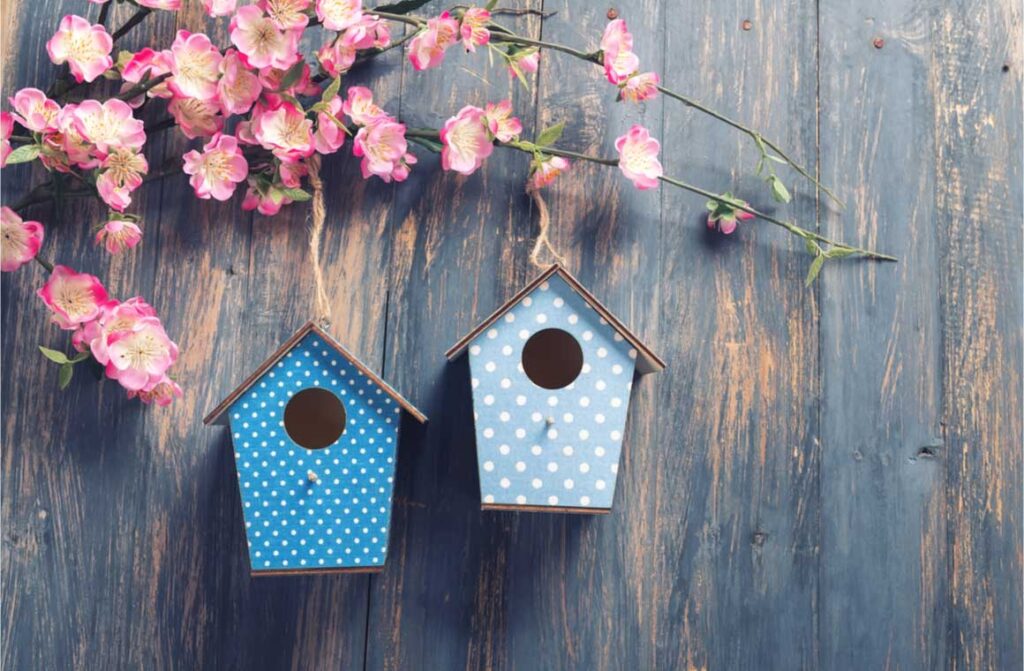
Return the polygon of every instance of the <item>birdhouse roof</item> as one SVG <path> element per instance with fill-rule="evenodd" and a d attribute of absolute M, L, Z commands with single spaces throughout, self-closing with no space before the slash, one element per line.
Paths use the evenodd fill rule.
<path fill-rule="evenodd" d="M 322 338 L 325 343 L 354 365 L 360 372 L 376 384 L 414 418 L 421 423 L 426 423 L 427 417 L 358 359 L 313 322 L 309 321 L 305 324 L 287 340 L 240 385 L 233 391 L 204 418 L 204 424 L 223 423 L 226 412 L 240 397 L 308 334 L 312 332 Z"/>
<path fill-rule="evenodd" d="M 554 264 L 530 283 L 448 350 L 446 354 L 449 360 L 455 359 L 481 334 L 538 287 L 556 273 L 599 314 L 614 329 L 637 350 L 637 371 L 641 374 L 659 372 L 664 369 L 666 364 L 616 317 L 572 275 L 559 264 Z"/>

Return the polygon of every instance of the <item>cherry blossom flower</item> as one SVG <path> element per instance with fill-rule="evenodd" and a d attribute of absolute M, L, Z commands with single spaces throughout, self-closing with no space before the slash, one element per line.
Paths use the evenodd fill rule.
<path fill-rule="evenodd" d="M 78 105 L 74 104 L 67 104 L 61 111 L 57 119 L 58 132 L 44 135 L 43 140 L 44 149 L 39 158 L 42 163 L 49 169 L 64 172 L 69 172 L 71 164 L 83 169 L 92 169 L 99 165 L 101 159 L 92 155 L 93 147 L 82 135 L 78 130 L 77 126 L 78 122 L 75 115 Z"/>
<path fill-rule="evenodd" d="M 102 244 L 108 253 L 115 255 L 127 249 L 133 248 L 142 240 L 142 231 L 133 221 L 115 218 L 108 221 L 98 231 L 95 238 L 96 244 Z"/>
<path fill-rule="evenodd" d="M 262 147 L 269 150 L 282 161 L 295 161 L 309 156 L 314 152 L 312 126 L 312 121 L 292 103 L 284 102 L 274 108 L 264 110 L 257 106 L 253 113 L 251 131 Z"/>
<path fill-rule="evenodd" d="M 323 46 L 316 54 L 318 60 L 324 70 L 333 77 L 337 77 L 349 70 L 354 63 L 357 55 L 355 48 L 345 40 L 343 35 L 343 38 Z"/>
<path fill-rule="evenodd" d="M 357 24 L 362 16 L 362 5 L 361 0 L 316 0 L 316 15 L 326 29 L 336 31 L 341 31 Z"/>
<path fill-rule="evenodd" d="M 72 344 L 78 352 L 89 350 L 95 360 L 105 366 L 109 363 L 110 357 L 107 347 L 109 335 L 114 332 L 130 329 L 140 318 L 157 316 L 155 309 L 140 297 L 133 297 L 122 302 L 115 299 L 110 299 L 101 304 L 97 316 L 84 324 L 72 334 Z"/>
<path fill-rule="evenodd" d="M 727 235 L 734 232 L 739 222 L 754 219 L 755 215 L 740 209 L 735 205 L 750 206 L 746 201 L 732 197 L 731 193 L 725 193 L 722 200 L 708 200 L 707 207 L 709 214 L 707 220 L 707 227 L 713 229 L 717 227 L 720 232 Z"/>
<path fill-rule="evenodd" d="M 194 150 L 184 154 L 184 173 L 191 175 L 190 182 L 197 196 L 202 199 L 213 198 L 220 201 L 225 201 L 231 198 L 238 183 L 245 181 L 248 174 L 248 164 L 239 147 L 236 137 L 218 134 L 205 144 L 201 154 Z"/>
<path fill-rule="evenodd" d="M 523 129 L 520 120 L 512 115 L 512 109 L 510 100 L 505 100 L 495 104 L 487 103 L 484 115 L 484 121 L 492 136 L 500 142 L 505 143 L 517 140 Z"/>
<path fill-rule="evenodd" d="M 654 72 L 648 72 L 630 77 L 622 84 L 620 94 L 622 99 L 631 102 L 641 102 L 655 97 L 658 93 L 658 86 L 661 82 L 658 74 Z"/>
<path fill-rule="evenodd" d="M 173 380 L 169 376 L 165 375 L 160 381 L 154 384 L 150 383 L 150 389 L 137 390 L 127 390 L 127 396 L 129 399 L 137 397 L 145 404 L 155 403 L 158 407 L 165 407 L 171 403 L 177 398 L 181 398 L 183 394 L 181 387 Z"/>
<path fill-rule="evenodd" d="M 99 314 L 101 305 L 109 299 L 106 290 L 96 277 L 85 273 L 79 273 L 67 266 L 56 265 L 44 286 L 36 292 L 53 314 L 53 322 L 65 330 L 74 330 L 79 325 L 92 320 Z"/>
<path fill-rule="evenodd" d="M 203 0 L 203 4 L 207 14 L 211 17 L 221 17 L 230 15 L 235 12 L 237 4 L 237 0 Z"/>
<path fill-rule="evenodd" d="M 49 99 L 43 91 L 33 88 L 26 88 L 18 91 L 9 100 L 15 112 L 14 119 L 27 129 L 36 132 L 52 132 L 58 130 L 57 119 L 61 108 L 57 102 Z"/>
<path fill-rule="evenodd" d="M 269 184 L 263 185 L 250 178 L 248 188 L 242 203 L 242 209 L 247 211 L 256 210 L 261 214 L 269 216 L 277 214 L 282 206 L 292 202 L 280 188 Z"/>
<path fill-rule="evenodd" d="M 107 337 L 107 350 L 109 357 L 105 372 L 108 378 L 117 380 L 122 386 L 131 391 L 151 390 L 157 385 L 164 382 L 167 369 L 178 359 L 178 347 L 167 335 L 159 319 L 153 316 L 146 316 L 135 320 L 130 327 L 113 331 Z"/>
<path fill-rule="evenodd" d="M 520 51 L 510 57 L 515 65 L 515 68 L 510 65 L 509 70 L 510 75 L 514 77 L 518 77 L 517 68 L 524 73 L 532 74 L 537 72 L 539 65 L 540 51 L 533 47 L 532 49 Z"/>
<path fill-rule="evenodd" d="M 12 151 L 10 140 L 13 130 L 14 120 L 13 115 L 7 112 L 0 112 L 0 168 L 5 167 L 8 157 Z"/>
<path fill-rule="evenodd" d="M 282 30 L 254 4 L 238 9 L 230 23 L 230 40 L 239 50 L 247 66 L 254 68 L 273 67 L 284 70 L 290 67 L 301 57 L 298 51 L 298 41 L 302 30 Z"/>
<path fill-rule="evenodd" d="M 110 55 L 113 45 L 112 38 L 102 25 L 92 25 L 85 19 L 76 15 L 65 15 L 60 23 L 58 30 L 47 43 L 46 47 L 52 63 L 59 64 L 68 63 L 71 73 L 78 82 L 92 82 L 113 65 Z"/>
<path fill-rule="evenodd" d="M 282 100 L 278 92 L 285 76 L 289 71 L 266 66 L 258 71 L 258 78 L 261 85 L 267 93 L 268 99 L 272 99 L 270 104 L 275 105 Z M 294 96 L 312 95 L 320 93 L 320 88 L 313 84 L 311 78 L 311 71 L 308 64 L 302 62 L 299 73 L 299 77 L 282 92 Z"/>
<path fill-rule="evenodd" d="M 173 77 L 169 82 L 170 89 L 179 96 L 208 100 L 215 98 L 217 94 L 217 83 L 220 73 L 219 68 L 222 58 L 220 51 L 214 46 L 206 35 L 199 33 L 193 34 L 180 29 L 171 47 L 171 72 Z"/>
<path fill-rule="evenodd" d="M 428 20 L 427 26 L 410 41 L 408 58 L 416 71 L 439 66 L 443 62 L 445 51 L 458 39 L 459 31 L 459 23 L 450 16 L 449 12 L 445 11 L 438 17 Z"/>
<path fill-rule="evenodd" d="M 538 164 L 534 165 L 531 175 L 527 183 L 527 190 L 534 190 L 546 187 L 555 181 L 556 178 L 568 169 L 570 165 L 569 161 L 561 157 L 555 156 L 547 158 Z"/>
<path fill-rule="evenodd" d="M 407 152 L 408 144 L 405 136 L 406 126 L 388 118 L 384 118 L 362 127 L 354 138 L 353 154 L 358 157 L 362 157 L 361 169 L 364 179 L 375 175 L 387 182 L 394 181 L 403 181 L 408 175 L 408 166 L 416 162 L 415 157 Z"/>
<path fill-rule="evenodd" d="M 300 161 L 291 163 L 285 162 L 281 162 L 278 166 L 278 174 L 281 184 L 287 188 L 301 188 L 301 179 L 308 174 L 308 169 L 305 163 Z"/>
<path fill-rule="evenodd" d="M 375 15 L 363 14 L 358 22 L 345 30 L 341 40 L 354 49 L 382 49 L 390 45 L 391 39 L 388 23 Z"/>
<path fill-rule="evenodd" d="M 477 46 L 482 46 L 488 44 L 490 37 L 490 32 L 486 27 L 491 18 L 491 13 L 486 8 L 473 7 L 466 10 L 462 18 L 460 29 L 460 33 L 464 47 L 470 52 L 475 52 Z"/>
<path fill-rule="evenodd" d="M 442 154 L 442 166 L 444 170 L 452 170 L 464 175 L 473 174 L 482 164 L 483 160 L 491 154 L 494 148 L 485 123 L 484 110 L 474 106 L 464 106 L 455 117 L 448 118 L 440 132 L 440 138 L 443 145 Z"/>
<path fill-rule="evenodd" d="M 312 0 L 260 0 L 256 3 L 259 8 L 263 10 L 276 27 L 282 30 L 297 29 L 303 29 L 308 25 L 309 17 L 305 12 Z"/>
<path fill-rule="evenodd" d="M 324 112 L 318 112 L 316 128 L 314 135 L 314 140 L 316 151 L 321 154 L 329 154 L 334 153 L 343 146 L 346 136 L 346 132 L 340 125 L 339 120 L 343 106 L 340 96 L 334 96 L 327 104 L 328 109 Z"/>
<path fill-rule="evenodd" d="M 192 139 L 199 137 L 209 137 L 220 131 L 223 126 L 224 119 L 219 113 L 219 109 L 214 102 L 204 101 L 193 98 L 175 98 L 168 104 L 168 111 L 174 118 L 180 129 L 187 138 Z"/>
<path fill-rule="evenodd" d="M 633 52 L 633 36 L 628 31 L 624 19 L 615 19 L 609 23 L 605 30 L 600 44 L 606 77 L 610 83 L 618 85 L 622 83 L 637 71 L 639 64 L 639 59 Z"/>
<path fill-rule="evenodd" d="M 373 94 L 367 87 L 353 86 L 348 89 L 347 97 L 342 106 L 342 112 L 352 120 L 356 125 L 363 126 L 369 125 L 389 117 L 380 107 L 373 103 Z"/>
<path fill-rule="evenodd" d="M 44 230 L 42 224 L 36 221 L 23 221 L 15 211 L 3 205 L 0 209 L 0 271 L 7 272 L 12 271 L 31 261 L 39 251 L 44 238 Z"/>
<path fill-rule="evenodd" d="M 262 86 L 257 76 L 245 68 L 236 50 L 228 49 L 219 66 L 221 77 L 217 85 L 217 97 L 224 115 L 247 113 L 259 97 L 262 91 Z"/>
<path fill-rule="evenodd" d="M 142 176 L 148 172 L 148 163 L 142 154 L 128 149 L 114 147 L 101 163 L 102 170 L 96 181 L 97 190 L 101 198 L 113 209 L 122 213 L 131 202 L 130 193 L 139 187 L 142 183 Z"/>
<path fill-rule="evenodd" d="M 143 7 L 148 7 L 146 8 L 172 11 L 178 11 L 181 7 L 181 0 L 135 0 L 136 3 Z"/>
<path fill-rule="evenodd" d="M 170 50 L 162 51 L 156 51 L 150 48 L 144 48 L 130 57 L 123 65 L 119 62 L 123 83 L 121 89 L 122 94 L 128 91 L 145 78 L 157 77 L 171 72 L 172 55 Z M 141 106 L 146 97 L 153 98 L 171 98 L 174 94 L 166 80 L 149 89 L 145 94 L 137 96 L 127 101 L 130 106 L 137 108 Z"/>
<path fill-rule="evenodd" d="M 660 150 L 660 143 L 655 139 L 651 137 L 648 130 L 642 126 L 634 124 L 626 135 L 616 138 L 615 147 L 619 154 L 619 166 L 624 175 L 633 182 L 638 189 L 644 190 L 653 188 L 658 185 L 658 178 L 662 176 L 663 172 L 662 166 L 657 157 Z"/>
<path fill-rule="evenodd" d="M 85 100 L 72 111 L 75 128 L 84 140 L 93 144 L 101 154 L 105 154 L 110 147 L 122 147 L 138 149 L 144 145 L 146 138 L 143 121 L 133 118 L 132 108 L 126 103 L 118 99 L 114 98 L 101 103 L 95 100 Z"/>

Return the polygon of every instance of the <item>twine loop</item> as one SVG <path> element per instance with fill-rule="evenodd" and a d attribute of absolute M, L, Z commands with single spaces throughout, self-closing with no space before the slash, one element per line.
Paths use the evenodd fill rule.
<path fill-rule="evenodd" d="M 539 230 L 537 238 L 529 256 L 530 263 L 539 268 L 546 268 L 551 264 L 543 264 L 540 260 L 541 253 L 546 249 L 555 262 L 565 265 L 565 260 L 553 247 L 549 239 L 550 214 L 546 203 L 538 188 L 528 188 L 528 192 L 532 197 L 539 213 Z"/>
<path fill-rule="evenodd" d="M 321 162 L 320 156 L 314 153 L 307 161 L 309 183 L 312 188 L 312 219 L 309 231 L 309 249 L 314 277 L 316 310 L 316 319 L 320 326 L 325 329 L 330 326 L 330 306 L 324 283 L 323 274 L 320 262 L 320 247 L 326 215 L 323 193 L 323 185 L 319 173 Z"/>

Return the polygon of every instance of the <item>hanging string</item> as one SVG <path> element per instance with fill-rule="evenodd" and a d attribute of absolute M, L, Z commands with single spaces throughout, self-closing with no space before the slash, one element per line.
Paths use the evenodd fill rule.
<path fill-rule="evenodd" d="M 330 325 L 330 306 L 326 290 L 324 285 L 323 274 L 320 262 L 320 246 L 326 213 L 323 195 L 323 185 L 319 174 L 320 164 L 320 156 L 314 153 L 307 161 L 309 183 L 312 188 L 312 220 L 309 232 L 309 250 L 314 275 L 317 321 L 321 327 L 327 329 Z"/>
<path fill-rule="evenodd" d="M 565 265 L 565 260 L 553 247 L 549 239 L 550 215 L 546 203 L 539 189 L 529 187 L 528 192 L 532 197 L 537 208 L 539 216 L 539 233 L 529 257 L 530 263 L 539 268 L 547 268 L 549 264 L 540 263 L 540 254 L 546 249 L 555 262 Z"/>

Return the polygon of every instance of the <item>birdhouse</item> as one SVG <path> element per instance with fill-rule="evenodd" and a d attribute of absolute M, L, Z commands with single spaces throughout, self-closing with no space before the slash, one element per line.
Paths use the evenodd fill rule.
<path fill-rule="evenodd" d="M 205 424 L 229 424 L 248 545 L 250 568 L 253 576 L 331 572 L 369 572 L 381 570 L 386 560 L 400 419 L 403 411 L 422 423 L 427 417 L 311 321 L 303 326 L 204 419 Z"/>
<path fill-rule="evenodd" d="M 482 505 L 484 509 L 608 513 L 612 506 L 627 413 L 634 376 L 663 370 L 665 364 L 615 317 L 565 269 L 555 264 L 523 289 L 447 352 L 451 361 L 468 349 Z"/>

